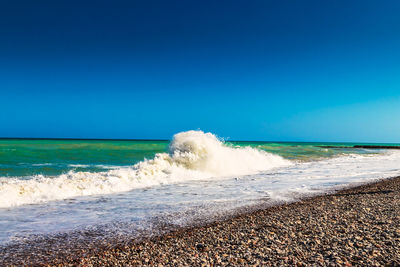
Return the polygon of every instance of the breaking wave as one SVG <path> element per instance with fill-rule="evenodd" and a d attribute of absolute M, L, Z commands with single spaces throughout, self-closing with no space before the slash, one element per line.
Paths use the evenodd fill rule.
<path fill-rule="evenodd" d="M 170 144 L 168 153 L 157 153 L 153 159 L 142 161 L 132 166 L 97 173 L 89 172 L 76 172 L 72 171 L 55 177 L 46 177 L 42 175 L 35 176 L 28 180 L 5 178 L 0 178 L 0 207 L 4 208 L 26 204 L 31 204 L 80 196 L 86 196 L 100 194 L 108 194 L 133 190 L 134 189 L 194 180 L 237 176 L 253 174 L 273 168 L 290 165 L 290 161 L 286 160 L 279 156 L 249 147 L 234 147 L 227 145 L 211 133 L 205 133 L 201 131 L 189 131 L 175 134 Z"/>

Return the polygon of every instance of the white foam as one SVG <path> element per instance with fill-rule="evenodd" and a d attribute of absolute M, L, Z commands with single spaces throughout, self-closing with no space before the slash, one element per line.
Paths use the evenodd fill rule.
<path fill-rule="evenodd" d="M 249 147 L 237 147 L 227 146 L 213 134 L 200 131 L 189 131 L 176 134 L 169 146 L 169 153 L 158 153 L 153 159 L 140 162 L 133 166 L 98 173 L 86 172 L 77 172 L 71 171 L 65 174 L 55 177 L 36 176 L 29 180 L 0 178 L 0 207 L 9 207 L 70 198 L 74 197 L 101 194 L 108 194 L 133 190 L 134 189 L 193 180 L 245 175 L 251 174 L 277 167 L 291 165 L 290 161 L 286 160 L 279 156 Z"/>
<path fill-rule="evenodd" d="M 91 168 L 89 167 L 95 168 L 112 169 L 117 169 L 121 167 L 121 166 L 108 165 L 98 164 L 91 165 L 85 164 L 68 164 L 68 167 L 75 168 Z M 124 167 L 128 167 L 130 166 L 126 166 Z"/>

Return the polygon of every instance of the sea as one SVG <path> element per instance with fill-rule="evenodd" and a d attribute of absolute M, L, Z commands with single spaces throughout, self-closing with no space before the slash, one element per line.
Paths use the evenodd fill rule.
<path fill-rule="evenodd" d="M 0 139 L 0 246 L 7 246 L 40 238 L 71 234 L 79 237 L 80 233 L 93 233 L 91 238 L 108 238 L 133 239 L 159 234 L 163 231 L 210 222 L 261 207 L 296 201 L 304 197 L 332 192 L 342 188 L 400 175 L 400 150 L 352 148 L 356 145 L 366 145 L 361 143 L 256 142 L 230 141 L 212 134 L 197 130 L 177 133 L 169 141 L 149 140 L 68 140 Z M 399 144 L 367 144 L 399 146 Z"/>

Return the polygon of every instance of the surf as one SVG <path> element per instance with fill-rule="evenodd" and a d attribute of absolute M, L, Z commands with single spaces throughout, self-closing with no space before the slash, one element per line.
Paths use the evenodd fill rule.
<path fill-rule="evenodd" d="M 103 172 L 80 172 L 70 171 L 64 174 L 54 177 L 39 175 L 23 179 L 15 178 L 0 178 L 0 207 L 4 208 L 28 204 L 33 204 L 76 197 L 123 192 L 141 188 L 205 179 L 217 179 L 225 177 L 234 177 L 253 174 L 292 164 L 290 161 L 274 154 L 250 147 L 238 147 L 226 144 L 223 140 L 211 133 L 193 130 L 175 134 L 170 142 L 167 153 L 158 153 L 151 159 L 146 159 L 130 167 L 123 167 Z"/>

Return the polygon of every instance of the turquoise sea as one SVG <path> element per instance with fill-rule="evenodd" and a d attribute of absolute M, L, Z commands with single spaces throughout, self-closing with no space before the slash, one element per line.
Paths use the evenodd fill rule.
<path fill-rule="evenodd" d="M 35 239 L 68 233 L 73 238 L 81 240 L 81 234 L 87 230 L 97 232 L 92 237 L 115 238 L 128 240 L 158 233 L 160 224 L 175 228 L 221 219 L 228 215 L 250 210 L 255 207 L 273 205 L 284 202 L 295 201 L 304 196 L 323 193 L 347 186 L 400 175 L 400 150 L 352 148 L 356 145 L 386 145 L 400 146 L 398 144 L 328 143 L 225 141 L 212 134 L 199 131 L 189 131 L 176 134 L 170 141 L 156 140 L 68 140 L 0 139 L 0 246 L 20 244 L 35 244 Z"/>
<path fill-rule="evenodd" d="M 168 152 L 169 141 L 164 140 L 78 140 L 66 139 L 62 140 L 46 139 L 0 139 L 0 177 L 27 177 L 40 174 L 52 176 L 61 174 L 70 171 L 82 171 L 99 172 L 122 166 L 130 166 L 146 159 L 152 159 L 156 153 Z M 356 145 L 390 145 L 395 146 L 399 144 L 375 143 L 329 143 L 317 142 L 277 142 L 227 141 L 225 145 L 242 147 L 248 146 L 279 155 L 288 159 L 305 161 L 331 157 L 344 154 L 355 153 L 363 154 L 368 153 L 377 153 L 377 150 L 356 149 L 346 148 Z M 323 148 L 319 146 L 334 146 L 337 148 Z"/>

